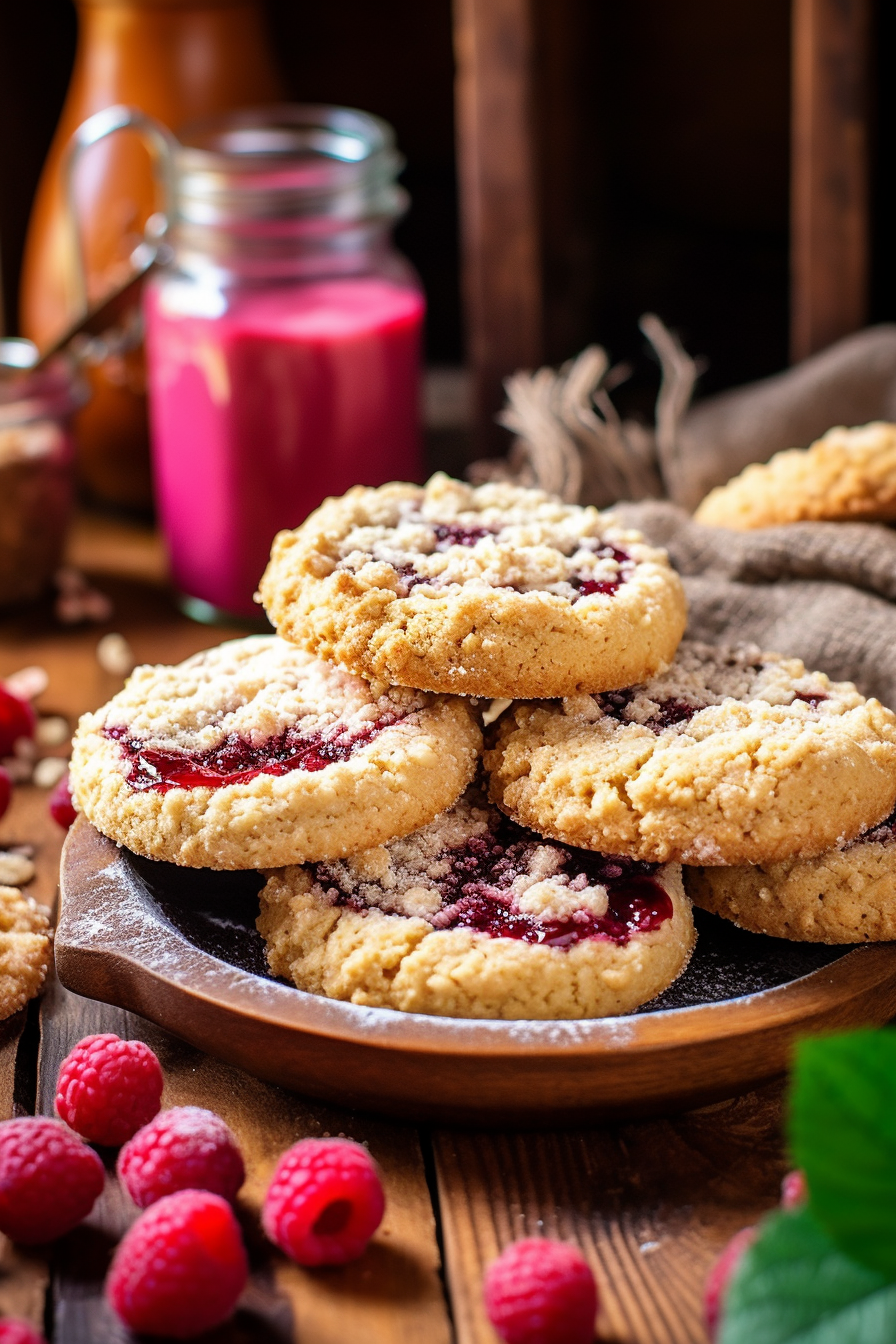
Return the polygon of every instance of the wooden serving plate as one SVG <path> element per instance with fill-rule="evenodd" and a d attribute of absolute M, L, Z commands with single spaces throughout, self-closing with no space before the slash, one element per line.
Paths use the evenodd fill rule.
<path fill-rule="evenodd" d="M 791 943 L 743 932 L 713 916 L 697 911 L 700 936 L 692 963 L 680 980 L 644 1010 L 627 1017 L 570 1022 L 514 1022 L 450 1019 L 355 1006 L 310 995 L 269 977 L 254 922 L 262 879 L 257 873 L 217 873 L 143 860 L 107 840 L 79 817 L 64 848 L 55 962 L 63 985 L 82 995 L 133 1010 L 209 1053 L 260 1077 L 317 1098 L 417 1120 L 528 1125 L 676 1110 L 742 1092 L 784 1071 L 796 1037 L 861 1024 L 882 1024 L 896 1014 L 896 943 L 848 949 Z"/>

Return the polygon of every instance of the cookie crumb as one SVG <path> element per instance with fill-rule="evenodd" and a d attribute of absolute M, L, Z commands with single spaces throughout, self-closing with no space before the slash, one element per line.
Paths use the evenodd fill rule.
<path fill-rule="evenodd" d="M 4 686 L 13 694 L 24 700 L 33 700 L 45 691 L 49 682 L 47 670 L 38 665 L 29 665 L 3 679 Z"/>
<path fill-rule="evenodd" d="M 53 788 L 68 770 L 68 763 L 64 758 L 56 757 L 46 757 L 37 762 L 32 775 L 32 783 L 39 788 L 48 789 Z"/>
<path fill-rule="evenodd" d="M 36 872 L 35 866 L 31 859 L 11 851 L 0 851 L 0 885 L 15 887 L 20 887 L 33 880 Z"/>
<path fill-rule="evenodd" d="M 6 1019 L 19 1010 L 40 991 L 47 973 L 50 957 L 51 940 L 47 915 L 34 900 L 13 886 L 0 885 L 0 1019 Z"/>
<path fill-rule="evenodd" d="M 111 675 L 125 677 L 132 671 L 135 665 L 135 659 L 130 645 L 123 635 L 116 633 L 109 633 L 102 637 L 98 643 L 96 651 L 97 660 L 103 670 Z"/>
<path fill-rule="evenodd" d="M 38 745 L 47 748 L 59 746 L 66 742 L 70 736 L 69 722 L 61 716 L 53 716 L 41 717 L 36 725 L 35 738 Z"/>
<path fill-rule="evenodd" d="M 60 623 L 70 625 L 86 622 L 102 623 L 112 617 L 113 607 L 109 598 L 97 589 L 91 587 L 83 574 L 69 566 L 59 569 L 54 577 L 58 593 L 54 608 L 55 614 Z"/>

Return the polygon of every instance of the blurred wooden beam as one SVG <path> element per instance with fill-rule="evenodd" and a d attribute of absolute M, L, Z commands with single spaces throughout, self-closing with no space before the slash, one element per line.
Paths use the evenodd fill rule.
<path fill-rule="evenodd" d="M 463 284 L 467 353 L 474 380 L 474 407 L 479 451 L 499 451 L 507 443 L 492 421 L 503 400 L 502 379 L 519 367 L 535 367 L 542 359 L 542 290 L 534 112 L 533 31 L 532 0 L 454 0 L 454 33 L 456 64 L 456 114 L 460 195 Z"/>
<path fill-rule="evenodd" d="M 867 319 L 869 252 L 868 96 L 871 0 L 793 0 L 793 59 L 791 201 L 791 358 L 796 361 L 864 325 Z"/>

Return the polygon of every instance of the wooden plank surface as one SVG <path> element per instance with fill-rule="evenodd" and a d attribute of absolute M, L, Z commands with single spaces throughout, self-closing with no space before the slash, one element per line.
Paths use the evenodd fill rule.
<path fill-rule="evenodd" d="M 66 564 L 89 573 L 101 584 L 103 576 L 134 579 L 157 587 L 167 587 L 168 569 L 165 545 L 161 534 L 149 523 L 135 521 L 99 511 L 81 511 L 74 519 L 67 542 Z"/>
<path fill-rule="evenodd" d="M 54 906 L 58 882 L 59 858 L 65 833 L 52 818 L 48 810 L 48 790 L 21 784 L 15 787 L 10 808 L 0 821 L 0 847 L 27 846 L 33 850 L 33 859 L 37 871 L 35 879 L 24 889 L 49 910 Z"/>
<path fill-rule="evenodd" d="M 202 1105 L 219 1113 L 234 1130 L 247 1164 L 247 1180 L 237 1204 L 251 1261 L 251 1280 L 234 1321 L 213 1334 L 217 1344 L 384 1344 L 450 1344 L 450 1328 L 440 1281 L 434 1218 L 417 1134 L 410 1128 L 315 1105 L 212 1060 L 131 1014 L 68 993 L 55 983 L 43 1002 L 37 1110 L 52 1115 L 58 1065 L 79 1038 L 95 1032 L 112 1030 L 123 1037 L 143 1039 L 158 1053 L 166 1079 L 163 1106 Z M 333 1134 L 366 1143 L 382 1169 L 387 1198 L 385 1220 L 362 1259 L 344 1268 L 308 1271 L 294 1265 L 267 1243 L 257 1222 L 263 1197 L 277 1158 L 289 1145 L 303 1137 Z M 102 1297 L 102 1281 L 115 1243 L 138 1213 L 111 1172 L 104 1193 L 87 1222 L 57 1245 L 54 1256 L 53 1325 L 55 1344 L 121 1344 L 133 1338 L 114 1318 Z"/>
<path fill-rule="evenodd" d="M 785 1167 L 780 1140 L 781 1088 L 777 1086 L 675 1118 L 541 1134 L 437 1131 L 433 1140 L 445 1253 L 458 1344 L 495 1344 L 482 1307 L 482 1273 L 504 1246 L 521 1237 L 546 1235 L 578 1244 L 597 1275 L 601 1300 L 599 1337 L 617 1344 L 699 1344 L 706 1339 L 701 1318 L 702 1288 L 707 1271 L 730 1235 L 776 1204 Z"/>
<path fill-rule="evenodd" d="M 534 368 L 542 358 L 542 288 L 535 129 L 532 0 L 454 0 L 454 39 L 457 70 L 455 104 L 462 243 L 462 278 L 467 328 L 467 360 L 472 370 L 477 437 L 481 451 L 503 451 L 506 441 L 492 421 L 503 402 L 502 379 L 521 367 Z"/>
<path fill-rule="evenodd" d="M 799 360 L 865 324 L 867 317 L 870 237 L 869 214 L 869 104 L 871 0 L 794 0 L 792 11 L 791 306 L 791 359 Z"/>

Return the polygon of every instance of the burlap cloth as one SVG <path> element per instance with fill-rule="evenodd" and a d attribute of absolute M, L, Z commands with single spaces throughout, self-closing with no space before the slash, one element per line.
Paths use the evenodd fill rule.
<path fill-rule="evenodd" d="M 863 694 L 875 696 L 896 711 L 896 531 L 879 524 L 803 523 L 747 532 L 736 532 L 699 525 L 681 507 L 663 500 L 616 505 L 612 510 L 625 524 L 641 530 L 652 543 L 666 548 L 685 585 L 690 606 L 688 636 L 715 643 L 753 641 L 766 650 L 802 658 L 808 668 L 824 671 L 833 679 L 854 681 Z"/>

